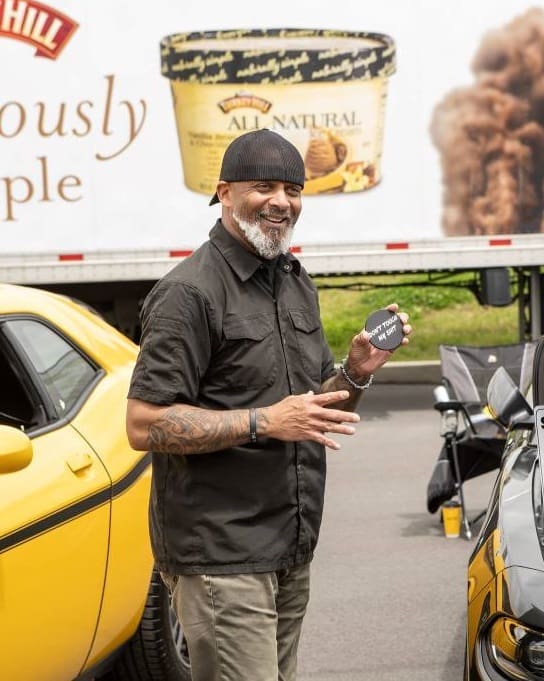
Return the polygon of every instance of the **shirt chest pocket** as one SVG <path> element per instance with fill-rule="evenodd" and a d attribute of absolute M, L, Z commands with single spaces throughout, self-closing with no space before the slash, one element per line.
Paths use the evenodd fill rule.
<path fill-rule="evenodd" d="M 233 388 L 246 389 L 273 385 L 278 370 L 274 344 L 274 314 L 253 314 L 245 317 L 236 316 L 225 318 L 223 322 L 223 331 L 222 364 L 224 368 L 224 377 L 225 383 Z"/>
<path fill-rule="evenodd" d="M 303 367 L 308 376 L 320 382 L 322 366 L 323 339 L 320 320 L 316 313 L 302 309 L 290 309 L 289 313 L 295 332 L 295 336 L 299 355 Z"/>

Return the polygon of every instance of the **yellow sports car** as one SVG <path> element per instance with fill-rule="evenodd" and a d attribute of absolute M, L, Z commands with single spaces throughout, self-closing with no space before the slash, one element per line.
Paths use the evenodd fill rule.
<path fill-rule="evenodd" d="M 147 526 L 147 511 L 151 472 L 149 455 L 131 450 L 125 434 L 126 395 L 137 347 L 94 313 L 76 302 L 44 291 L 0 284 L 0 680 L 5 681 L 66 681 L 101 678 L 146 681 L 190 680 L 190 669 L 183 635 L 170 608 L 168 593 L 153 565 Z"/>

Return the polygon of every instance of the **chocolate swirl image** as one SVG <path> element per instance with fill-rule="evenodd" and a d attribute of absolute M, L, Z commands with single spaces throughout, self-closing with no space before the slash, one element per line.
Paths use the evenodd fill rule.
<path fill-rule="evenodd" d="M 441 155 L 443 186 L 443 204 L 442 229 L 447 236 L 543 232 L 544 170 L 544 10 L 534 7 L 506 25 L 485 35 L 471 65 L 476 81 L 471 85 L 452 91 L 435 108 L 431 125 L 431 136 Z"/>

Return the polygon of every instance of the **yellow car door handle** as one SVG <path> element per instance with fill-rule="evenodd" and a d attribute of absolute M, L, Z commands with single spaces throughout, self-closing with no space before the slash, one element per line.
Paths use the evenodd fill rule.
<path fill-rule="evenodd" d="M 71 471 L 75 473 L 91 466 L 93 462 L 92 457 L 87 453 L 76 453 L 69 456 L 66 462 Z"/>

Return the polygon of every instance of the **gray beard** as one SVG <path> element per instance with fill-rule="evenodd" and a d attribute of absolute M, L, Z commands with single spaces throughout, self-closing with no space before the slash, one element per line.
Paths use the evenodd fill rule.
<path fill-rule="evenodd" d="M 288 253 L 294 230 L 294 226 L 288 227 L 282 237 L 277 239 L 272 238 L 263 232 L 258 222 L 252 222 L 242 219 L 233 212 L 233 216 L 248 241 L 255 249 L 258 255 L 266 259 L 273 259 L 279 255 Z"/>

